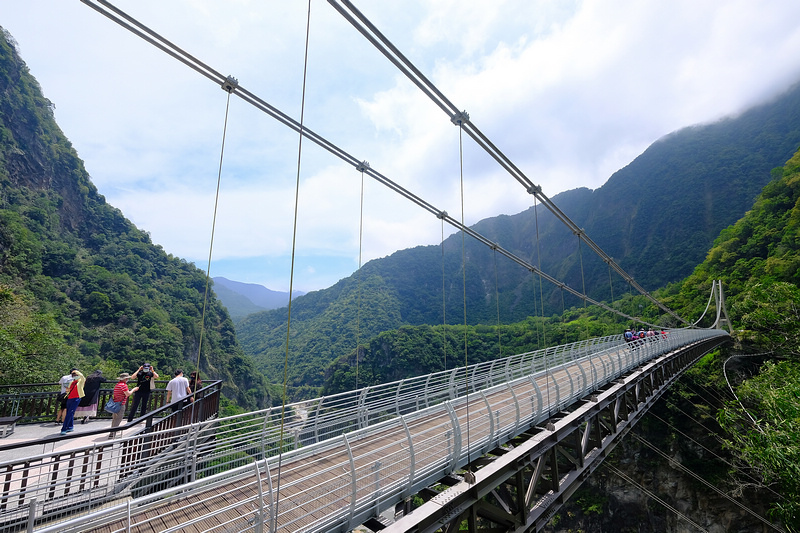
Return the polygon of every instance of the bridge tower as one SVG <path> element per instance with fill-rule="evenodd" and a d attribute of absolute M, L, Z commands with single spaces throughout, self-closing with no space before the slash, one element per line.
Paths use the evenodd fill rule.
<path fill-rule="evenodd" d="M 716 320 L 712 327 L 718 329 L 727 329 L 732 335 L 732 330 L 730 321 L 725 303 L 725 299 L 721 280 L 714 280 L 712 283 L 712 292 L 714 296 L 717 312 Z"/>

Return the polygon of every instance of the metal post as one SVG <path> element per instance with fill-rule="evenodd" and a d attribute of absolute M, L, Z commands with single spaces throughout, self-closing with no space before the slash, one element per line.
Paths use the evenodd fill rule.
<path fill-rule="evenodd" d="M 29 508 L 28 524 L 27 529 L 29 533 L 33 533 L 34 529 L 36 514 L 37 504 L 37 500 L 35 497 L 30 499 Z"/>
<path fill-rule="evenodd" d="M 264 515 L 264 497 L 262 484 L 259 467 L 258 466 L 258 461 L 253 463 L 254 466 L 258 491 L 259 505 L 256 511 L 255 533 L 263 533 Z"/>
<path fill-rule="evenodd" d="M 350 463 L 351 481 L 351 498 L 348 522 L 348 531 L 352 529 L 356 503 L 357 501 L 357 486 L 356 471 L 353 454 L 348 440 L 345 433 L 342 437 Z"/>
<path fill-rule="evenodd" d="M 411 496 L 411 491 L 413 486 L 415 475 L 415 458 L 412 435 L 404 416 L 400 418 L 405 430 L 409 448 L 409 457 L 410 461 L 409 470 L 409 477 L 406 492 L 406 497 Z"/>

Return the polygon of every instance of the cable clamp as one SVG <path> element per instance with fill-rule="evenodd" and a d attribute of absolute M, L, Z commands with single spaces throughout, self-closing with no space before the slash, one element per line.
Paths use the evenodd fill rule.
<path fill-rule="evenodd" d="M 467 122 L 469 122 L 469 115 L 466 111 L 462 111 L 462 112 L 454 114 L 451 118 L 451 122 L 455 125 L 462 125 Z"/>
<path fill-rule="evenodd" d="M 497 243 L 491 243 L 490 245 L 490 249 L 494 251 L 498 250 L 499 246 Z"/>
<path fill-rule="evenodd" d="M 541 186 L 535 184 L 530 186 L 527 190 L 528 193 L 534 195 L 541 194 L 542 190 Z"/>
<path fill-rule="evenodd" d="M 445 211 L 441 211 L 436 215 L 438 219 L 443 219 L 447 217 L 448 217 L 448 213 Z"/>
<path fill-rule="evenodd" d="M 231 94 L 238 86 L 238 80 L 232 76 L 230 74 L 221 86 L 222 89 Z"/>
<path fill-rule="evenodd" d="M 356 166 L 356 170 L 360 172 L 364 172 L 369 169 L 371 168 L 369 162 L 365 160 Z"/>

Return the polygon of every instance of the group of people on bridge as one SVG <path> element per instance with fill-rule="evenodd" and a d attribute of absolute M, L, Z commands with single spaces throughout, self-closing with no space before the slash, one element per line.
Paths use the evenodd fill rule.
<path fill-rule="evenodd" d="M 659 335 L 666 336 L 667 334 L 666 330 L 662 328 L 660 331 L 655 331 L 650 327 L 646 332 L 641 326 L 637 332 L 635 328 L 626 328 L 624 333 L 624 337 L 626 342 L 632 342 L 636 340 L 649 338 L 654 337 Z"/>

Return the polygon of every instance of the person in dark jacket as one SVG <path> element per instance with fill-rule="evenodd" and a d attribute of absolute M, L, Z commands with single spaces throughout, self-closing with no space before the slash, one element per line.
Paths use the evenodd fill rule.
<path fill-rule="evenodd" d="M 81 424 L 86 424 L 90 417 L 96 417 L 98 405 L 99 395 L 101 384 L 108 381 L 103 376 L 101 370 L 95 370 L 87 377 L 84 386 L 84 395 L 79 404 L 74 416 L 75 419 L 81 419 Z"/>
<path fill-rule="evenodd" d="M 160 378 L 153 368 L 149 363 L 145 363 L 133 374 L 137 381 L 137 385 L 136 390 L 127 421 L 132 422 L 135 417 L 136 410 L 140 405 L 140 417 L 145 415 L 148 411 L 149 398 L 151 394 L 152 380 Z"/>

